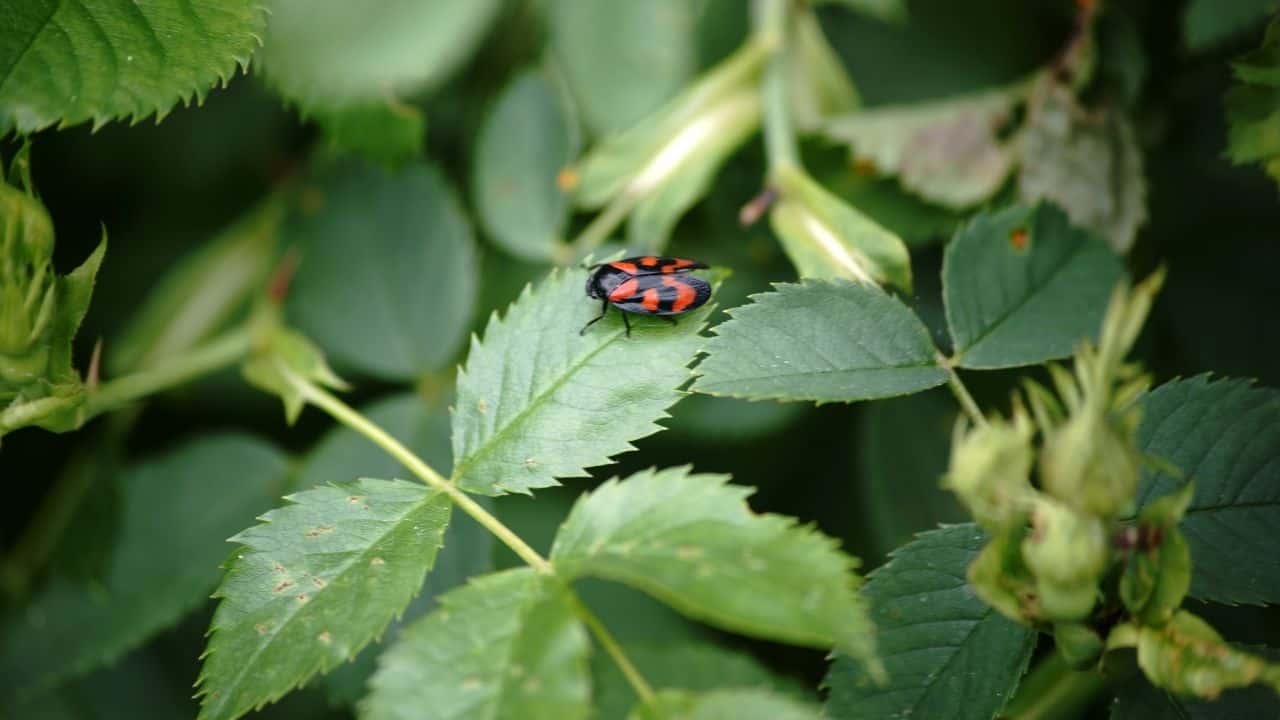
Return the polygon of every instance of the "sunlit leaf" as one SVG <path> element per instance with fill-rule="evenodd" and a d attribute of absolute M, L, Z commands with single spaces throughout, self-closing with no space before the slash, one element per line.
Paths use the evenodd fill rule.
<path fill-rule="evenodd" d="M 447 496 L 414 482 L 363 479 L 358 482 L 318 487 L 288 497 L 291 503 L 263 515 L 262 522 L 231 538 L 243 546 L 233 554 L 225 577 L 215 596 L 221 600 L 211 623 L 210 638 L 199 681 L 203 720 L 231 719 L 275 700 L 304 683 L 312 675 L 329 670 L 346 661 L 381 633 L 419 591 L 427 571 L 432 567 L 449 520 L 451 505 Z"/>
<path fill-rule="evenodd" d="M 676 327 L 647 316 L 633 319 L 631 337 L 627 337 L 617 311 L 580 333 L 586 323 L 600 312 L 600 303 L 584 296 L 585 271 L 557 270 L 535 288 L 527 288 L 503 317 L 492 315 L 482 340 L 474 340 L 465 367 L 459 372 L 453 435 L 454 477 L 462 487 L 489 495 L 523 491 L 556 484 L 556 478 L 582 477 L 586 468 L 609 463 L 612 456 L 632 449 L 630 442 L 660 430 L 656 421 L 666 417 L 666 409 L 681 397 L 677 390 L 691 375 L 687 367 L 704 340 L 698 335 L 710 308 L 679 317 Z"/>
<path fill-rule="evenodd" d="M 246 65 L 262 34 L 266 16 L 259 1 L 233 0 L 210 4 L 194 4 L 177 0 L 158 0 L 142 3 L 125 0 L 5 0 L 0 7 L 0 136 L 12 130 L 26 134 L 54 124 L 65 126 L 91 121 L 95 127 L 120 118 L 136 122 L 152 114 L 163 118 L 176 104 L 203 100 L 212 86 L 226 83 L 239 67 Z"/>
<path fill-rule="evenodd" d="M 857 594 L 856 560 L 842 553 L 836 541 L 781 515 L 754 515 L 744 500 L 752 489 L 727 484 L 728 476 L 690 474 L 688 468 L 641 472 L 622 480 L 612 480 L 580 499 L 559 531 L 550 556 L 559 573 L 567 577 L 593 576 L 623 582 L 651 594 L 692 617 L 726 629 L 758 637 L 821 648 L 835 648 L 856 657 L 877 671 L 874 633 Z"/>
<path fill-rule="evenodd" d="M 851 402 L 912 393 L 946 383 L 946 372 L 936 363 L 936 353 L 926 328 L 904 304 L 873 286 L 847 282 L 810 281 L 799 284 L 777 284 L 776 291 L 752 296 L 752 303 L 730 311 L 731 319 L 715 328 L 716 336 L 707 345 L 708 356 L 696 367 L 699 377 L 692 389 L 709 394 L 756 399 L 806 400 L 822 402 Z"/>
<path fill-rule="evenodd" d="M 382 656 L 361 716 L 372 720 L 418 720 L 429 707 L 430 717 L 445 720 L 483 717 L 537 720 L 574 720 L 588 717 L 590 684 L 587 662 L 589 648 L 586 632 L 576 617 L 567 591 L 556 581 L 524 567 L 486 576 L 439 598 L 440 608 L 406 629 L 393 647 Z"/>

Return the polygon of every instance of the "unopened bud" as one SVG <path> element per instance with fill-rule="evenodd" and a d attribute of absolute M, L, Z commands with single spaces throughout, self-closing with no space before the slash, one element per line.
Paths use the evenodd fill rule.
<path fill-rule="evenodd" d="M 1031 516 L 1031 531 L 1022 543 L 1022 554 L 1028 568 L 1035 577 L 1040 604 L 1046 618 L 1061 621 L 1078 621 L 1088 616 L 1096 601 L 1099 581 L 1107 565 L 1109 551 L 1104 526 L 1097 518 L 1047 498 L 1037 500 Z"/>
<path fill-rule="evenodd" d="M 942 480 L 943 486 L 953 491 L 968 508 L 978 523 L 991 533 L 995 534 L 1008 527 L 1022 522 L 1034 494 L 1029 479 L 1034 457 L 1031 441 L 1033 428 L 1027 416 L 1019 409 L 1010 422 L 995 417 L 984 425 L 973 428 L 953 443 L 949 470 Z"/>

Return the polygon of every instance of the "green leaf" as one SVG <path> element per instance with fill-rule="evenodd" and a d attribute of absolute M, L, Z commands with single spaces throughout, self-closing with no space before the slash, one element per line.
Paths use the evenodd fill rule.
<path fill-rule="evenodd" d="M 786 65 L 792 115 L 797 126 L 804 133 L 811 133 L 820 127 L 827 116 L 854 111 L 862 102 L 836 51 L 830 45 L 814 12 L 799 12 L 793 17 L 789 61 Z"/>
<path fill-rule="evenodd" d="M 783 516 L 753 514 L 745 501 L 752 489 L 728 484 L 728 476 L 690 474 L 688 468 L 640 472 L 624 480 L 613 479 L 579 499 L 558 533 L 550 557 L 562 577 L 592 576 L 622 582 L 645 591 L 687 615 L 725 629 L 757 637 L 820 648 L 838 648 L 877 669 L 874 633 L 857 594 L 856 560 L 840 551 L 838 542 Z"/>
<path fill-rule="evenodd" d="M 586 632 L 575 616 L 570 595 L 557 581 L 525 567 L 485 576 L 440 598 L 440 608 L 408 628 L 382 659 L 361 715 L 369 720 L 418 719 L 430 707 L 430 716 L 439 720 L 485 717 L 530 720 L 569 720 L 588 717 L 590 684 L 587 665 L 589 646 Z"/>
<path fill-rule="evenodd" d="M 141 4 L 124 0 L 5 0 L 0 6 L 0 17 L 6 18 L 0 34 L 0 137 L 13 130 L 26 135 L 56 123 L 61 127 L 92 121 L 94 129 L 115 118 L 137 122 L 150 114 L 162 119 L 178 102 L 202 101 L 211 87 L 228 81 L 239 66 L 246 66 L 262 34 L 266 15 L 255 0 L 231 0 L 214 4 L 194 4 L 177 0 L 159 0 Z"/>
<path fill-rule="evenodd" d="M 731 319 L 715 328 L 716 336 L 707 345 L 708 355 L 697 368 L 698 378 L 692 389 L 708 394 L 757 399 L 808 400 L 820 402 L 851 402 L 912 393 L 946 383 L 946 371 L 936 364 L 936 353 L 926 328 L 904 304 L 873 286 L 842 281 L 808 281 L 798 284 L 775 284 L 776 292 L 752 295 L 753 303 L 730 311 Z"/>
<path fill-rule="evenodd" d="M 965 96 L 909 105 L 879 107 L 828 118 L 822 128 L 823 135 L 849 145 L 855 162 L 868 163 L 879 173 L 897 176 L 903 187 L 933 202 L 955 209 L 967 208 L 989 199 L 1002 187 L 1014 165 L 1013 153 L 998 137 L 998 133 L 1012 118 L 1014 112 L 1024 99 L 1026 85 L 1016 85 Z"/>
<path fill-rule="evenodd" d="M 907 19 L 907 10 L 904 0 L 817 0 L 814 5 L 837 5 L 846 7 L 854 11 L 887 21 L 898 22 Z"/>
<path fill-rule="evenodd" d="M 563 66 L 567 82 L 587 127 L 593 134 L 604 136 L 631 127 L 676 94 L 694 74 L 698 60 L 695 30 L 698 8 L 685 0 L 652 0 L 644 3 L 627 0 L 549 0 L 546 4 L 552 49 Z"/>
<path fill-rule="evenodd" d="M 826 279 L 844 278 L 870 284 L 893 284 L 909 293 L 913 289 L 909 253 L 901 239 L 820 185 L 801 170 L 785 167 L 776 180 L 781 196 L 770 214 L 771 226 L 800 277 Z"/>
<path fill-rule="evenodd" d="M 327 363 L 322 352 L 306 337 L 292 330 L 278 327 L 266 327 L 255 341 L 252 353 L 242 366 L 242 375 L 248 383 L 268 393 L 276 395 L 283 401 L 287 424 L 295 423 L 306 403 L 306 399 L 295 383 L 294 376 L 329 388 L 348 389 L 346 383 L 335 375 Z"/>
<path fill-rule="evenodd" d="M 906 717 L 990 720 L 1005 706 L 1019 683 L 1035 646 L 1036 632 L 1009 621 L 980 600 L 966 581 L 966 571 L 987 538 L 974 524 L 962 524 L 923 533 L 893 553 L 889 562 L 871 573 L 865 592 L 870 601 L 890 682 L 886 687 L 876 687 L 858 665 L 838 656 L 824 684 L 831 690 L 825 713 L 835 719 Z"/>
<path fill-rule="evenodd" d="M 860 487 L 865 510 L 863 514 L 873 533 L 877 549 L 886 552 L 911 540 L 915 533 L 932 528 L 942 522 L 960 522 L 968 518 L 953 495 L 940 487 L 940 480 L 948 468 L 952 433 L 958 409 L 953 399 L 944 391 L 933 391 L 869 404 L 855 435 L 854 448 L 863 480 Z"/>
<path fill-rule="evenodd" d="M 370 161 L 391 167 L 422 157 L 425 139 L 426 121 L 419 109 L 390 97 L 335 109 L 325 109 L 314 112 L 314 118 L 324 132 L 326 150 L 336 154 L 349 153 L 359 155 Z"/>
<path fill-rule="evenodd" d="M 455 463 L 453 476 L 461 487 L 484 494 L 522 492 L 557 484 L 555 478 L 586 476 L 585 468 L 609 463 L 613 455 L 632 449 L 630 442 L 662 429 L 655 424 L 682 395 L 676 389 L 692 376 L 687 366 L 704 341 L 699 334 L 710 310 L 709 306 L 681 317 L 674 327 L 655 318 L 636 318 L 630 338 L 625 336 L 618 312 L 580 333 L 585 323 L 598 314 L 601 306 L 583 295 L 586 274 L 580 270 L 556 270 L 535 289 L 527 288 L 502 319 L 494 313 L 481 340 L 474 340 L 465 368 L 458 375 L 453 440 Z"/>
<path fill-rule="evenodd" d="M 1162 627 L 1142 626 L 1136 629 L 1138 666 L 1153 684 L 1180 695 L 1191 695 L 1208 700 L 1218 697 L 1224 690 L 1246 687 L 1256 684 L 1269 686 L 1274 692 L 1280 693 L 1280 664 L 1271 663 L 1264 657 L 1243 651 L 1231 646 L 1205 621 L 1184 610 L 1174 615 L 1172 620 Z"/>
<path fill-rule="evenodd" d="M 494 19 L 501 3 L 496 0 L 476 0 L 460 3 L 399 1 L 382 5 L 374 12 L 364 5 L 343 3 L 315 3 L 308 0 L 269 0 L 270 17 L 259 59 L 271 85 L 289 99 L 299 102 L 304 108 L 338 108 L 381 100 L 388 96 L 406 97 L 435 88 L 469 57 Z"/>
<path fill-rule="evenodd" d="M 680 640 L 676 641 L 624 643 L 625 652 L 645 679 L 656 687 L 698 692 L 741 687 L 767 688 L 797 700 L 804 699 L 809 693 L 799 682 L 773 674 L 749 653 L 731 650 L 707 641 Z M 621 718 L 639 700 L 612 658 L 598 655 L 593 658 L 594 692 L 596 716 L 602 718 Z"/>
<path fill-rule="evenodd" d="M 452 507 L 447 496 L 418 484 L 399 481 L 364 479 L 352 483 L 319 487 L 287 497 L 291 503 L 263 515 L 261 522 L 230 539 L 242 545 L 229 562 L 227 573 L 215 596 L 221 599 L 210 628 L 210 638 L 199 682 L 202 701 L 201 720 L 230 719 L 276 700 L 317 673 L 323 673 L 348 660 L 379 635 L 417 593 L 440 548 Z"/>
<path fill-rule="evenodd" d="M 1119 686 L 1110 713 L 1111 720 L 1235 720 L 1252 717 L 1280 717 L 1280 695 L 1268 688 L 1256 687 L 1228 690 L 1213 702 L 1172 695 L 1156 687 L 1140 675 Z M 1260 647 L 1246 647 L 1250 652 L 1276 659 L 1280 654 L 1273 649 Z"/>
<path fill-rule="evenodd" d="M 448 182 L 436 168 L 423 163 L 409 163 L 396 173 L 352 163 L 333 167 L 315 190 L 318 208 L 292 225 L 286 233 L 301 246 L 301 262 L 287 303 L 288 316 L 332 356 L 336 365 L 386 380 L 409 380 L 451 362 L 465 337 L 474 303 L 478 275 L 473 234 L 465 213 Z"/>
<path fill-rule="evenodd" d="M 1181 470 L 1186 478 L 1176 478 L 1151 466 L 1145 469 L 1138 502 L 1141 507 L 1191 481 L 1196 492 L 1180 527 L 1191 549 L 1193 572 L 1190 595 L 1196 599 L 1233 604 L 1280 604 L 1280 559 L 1274 551 L 1276 521 L 1280 511 L 1280 390 L 1252 387 L 1250 381 L 1235 379 L 1211 380 L 1208 374 L 1163 384 L 1141 399 L 1142 419 L 1138 432 L 1138 447 L 1147 454 L 1159 458 Z"/>
<path fill-rule="evenodd" d="M 959 231 L 946 251 L 942 273 L 948 322 L 960 367 L 988 369 L 1034 364 L 1069 355 L 1082 340 L 1096 337 L 1113 287 L 1124 276 L 1120 260 L 1093 234 L 1072 226 L 1064 213 L 1052 205 L 1042 204 L 1031 208 L 1018 206 L 978 216 Z"/>
<path fill-rule="evenodd" d="M 287 459 L 270 445 L 245 435 L 213 435 L 184 445 L 125 471 L 119 478 L 121 516 L 115 534 L 115 543 L 102 584 L 91 589 L 57 580 L 35 596 L 30 604 L 7 622 L 0 634 L 0 694 L 12 698 L 17 691 L 34 692 L 112 662 L 203 603 L 218 580 L 218 565 L 226 556 L 224 541 L 281 491 L 288 473 Z"/>
<path fill-rule="evenodd" d="M 1074 224 L 1091 229 L 1103 237 L 1116 252 L 1125 253 L 1132 247 L 1139 229 L 1147 220 L 1146 185 L 1142 155 L 1131 120 L 1117 106 L 1088 110 L 1081 107 L 1069 88 L 1058 85 L 1052 74 L 1045 74 L 1032 91 L 1027 111 L 1028 119 L 1018 136 L 1018 151 L 1021 168 L 1018 180 L 1018 198 L 1027 203 L 1043 200 L 1053 201 L 1066 210 Z"/>
<path fill-rule="evenodd" d="M 628 717 L 632 720 L 819 720 L 820 714 L 817 708 L 792 698 L 774 693 L 766 689 L 745 687 L 719 690 L 698 694 L 677 690 L 664 691 L 659 694 L 655 707 L 637 706 Z"/>
<path fill-rule="evenodd" d="M 562 241 L 569 213 L 569 199 L 557 184 L 557 176 L 577 155 L 580 141 L 575 123 L 559 92 L 544 73 L 531 69 L 520 73 L 499 95 L 479 131 L 475 153 L 473 190 L 479 215 L 489 236 L 504 249 L 520 258 L 537 261 L 559 260 L 564 252 Z"/>
<path fill-rule="evenodd" d="M 1183 36 L 1186 43 L 1192 50 L 1205 50 L 1242 32 L 1261 21 L 1269 14 L 1277 9 L 1276 0 L 1234 0 L 1227 2 L 1220 0 L 1190 0 L 1185 8 L 1183 18 Z"/>
<path fill-rule="evenodd" d="M 1276 181 L 1280 183 L 1280 20 L 1276 20 L 1268 29 L 1263 45 L 1258 49 L 1238 59 L 1234 66 L 1237 82 L 1227 94 L 1225 102 L 1229 130 L 1227 156 L 1237 164 L 1260 162 Z"/>

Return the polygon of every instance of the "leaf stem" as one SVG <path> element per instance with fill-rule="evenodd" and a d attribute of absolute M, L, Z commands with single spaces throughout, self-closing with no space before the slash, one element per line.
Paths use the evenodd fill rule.
<path fill-rule="evenodd" d="M 762 39 L 761 44 L 770 50 L 771 56 L 765 68 L 762 83 L 763 125 L 766 154 L 770 177 L 774 176 L 783 168 L 800 166 L 798 145 L 790 109 L 790 100 L 787 75 L 790 61 L 787 39 L 789 0 L 764 0 L 761 7 L 757 32 Z"/>
<path fill-rule="evenodd" d="M 448 495 L 456 505 L 497 537 L 524 561 L 540 573 L 549 574 L 553 572 L 551 564 L 501 521 L 442 476 L 410 450 L 380 427 L 335 396 L 282 364 L 279 369 L 285 378 L 306 401 L 323 410 L 340 422 L 366 437 L 393 457 L 428 485 Z"/>
<path fill-rule="evenodd" d="M 388 433 L 331 393 L 281 364 L 280 371 L 293 388 L 308 402 L 323 410 L 343 424 L 368 438 L 430 486 L 447 494 L 456 505 L 496 536 L 526 563 L 540 573 L 554 575 L 554 566 L 513 531 Z M 576 613 L 619 667 L 637 694 L 647 706 L 655 701 L 655 693 L 602 622 L 587 608 L 570 588 L 565 588 Z"/>
<path fill-rule="evenodd" d="M 635 193 L 624 191 L 614 198 L 579 234 L 570 246 L 573 258 L 582 256 L 601 245 L 634 208 L 640 199 Z"/>
<path fill-rule="evenodd" d="M 1069 668 L 1056 650 L 1038 664 L 1028 675 L 1001 716 L 1007 720 L 1064 720 L 1077 717 L 1111 682 L 1095 670 L 1076 671 Z"/>
<path fill-rule="evenodd" d="M 656 693 L 627 656 L 620 645 L 606 627 L 574 593 L 570 592 L 571 601 L 579 617 L 618 666 L 641 701 L 647 706 L 652 706 L 656 699 Z"/>
<path fill-rule="evenodd" d="M 185 354 L 146 369 L 104 383 L 89 394 L 82 412 L 82 424 L 100 414 L 114 410 L 143 398 L 235 364 L 248 355 L 252 345 L 252 334 L 246 326 L 232 330 Z"/>
<path fill-rule="evenodd" d="M 979 426 L 985 426 L 987 421 L 981 410 L 953 367 L 953 360 L 938 354 L 937 362 L 947 371 L 949 387 L 970 420 Z"/>

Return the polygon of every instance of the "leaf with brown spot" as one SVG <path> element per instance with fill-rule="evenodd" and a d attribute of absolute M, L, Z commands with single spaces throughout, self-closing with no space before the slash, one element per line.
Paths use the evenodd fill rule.
<path fill-rule="evenodd" d="M 230 720 L 280 697 L 313 676 L 340 665 L 383 632 L 389 622 L 408 605 L 434 563 L 452 510 L 448 497 L 414 482 L 363 479 L 354 484 L 322 486 L 289 496 L 290 504 L 267 513 L 259 523 L 231 539 L 246 546 L 231 564 L 217 595 L 221 600 L 211 626 L 211 637 L 199 682 L 203 720 Z"/>

